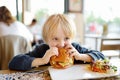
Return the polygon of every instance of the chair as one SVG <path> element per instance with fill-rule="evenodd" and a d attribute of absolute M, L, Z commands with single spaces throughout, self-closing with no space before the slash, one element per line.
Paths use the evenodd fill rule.
<path fill-rule="evenodd" d="M 6 35 L 8 36 L 4 36 L 0 37 L 0 69 L 8 69 L 8 64 L 11 59 L 16 55 L 23 53 L 25 53 L 31 50 L 32 49 L 31 45 L 24 37 L 16 35 Z"/>
<path fill-rule="evenodd" d="M 101 41 L 101 46 L 100 51 L 102 51 L 102 53 L 106 56 L 110 58 L 113 57 L 119 57 L 120 59 L 120 39 L 116 38 L 102 38 Z"/>

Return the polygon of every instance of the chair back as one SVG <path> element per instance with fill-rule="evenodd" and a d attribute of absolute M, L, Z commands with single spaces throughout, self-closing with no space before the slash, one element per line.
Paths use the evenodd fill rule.
<path fill-rule="evenodd" d="M 101 39 L 101 46 L 100 51 L 107 50 L 120 50 L 120 39 L 116 38 L 105 38 Z"/>
<path fill-rule="evenodd" d="M 24 37 L 16 35 L 6 35 L 8 36 L 4 36 L 0 37 L 0 69 L 8 69 L 8 64 L 11 59 L 16 55 L 28 52 L 29 51 L 32 49 L 31 45 Z"/>

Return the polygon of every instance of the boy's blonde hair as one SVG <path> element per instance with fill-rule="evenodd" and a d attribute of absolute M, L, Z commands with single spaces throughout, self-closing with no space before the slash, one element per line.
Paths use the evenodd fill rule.
<path fill-rule="evenodd" d="M 62 27 L 62 28 L 64 32 L 68 37 L 72 39 L 75 35 L 75 26 L 73 22 L 72 20 L 71 22 L 71 19 L 63 14 L 56 14 L 52 15 L 48 18 L 43 27 L 42 33 L 43 39 L 45 42 L 48 42 L 48 39 L 52 37 L 53 37 L 54 34 L 57 33 L 56 31 L 58 27 L 58 26 Z"/>

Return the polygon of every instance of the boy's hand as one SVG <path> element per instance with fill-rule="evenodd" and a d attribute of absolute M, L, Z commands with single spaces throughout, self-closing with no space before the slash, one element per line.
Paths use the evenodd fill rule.
<path fill-rule="evenodd" d="M 77 57 L 81 54 L 70 44 L 67 44 L 65 47 L 66 50 L 67 48 L 68 52 L 66 53 L 69 53 L 72 58 L 74 56 L 77 61 Z"/>
<path fill-rule="evenodd" d="M 46 63 L 48 63 L 50 61 L 50 57 L 54 55 L 58 56 L 57 55 L 59 54 L 58 49 L 57 47 L 51 47 L 51 48 L 47 50 L 43 58 Z"/>

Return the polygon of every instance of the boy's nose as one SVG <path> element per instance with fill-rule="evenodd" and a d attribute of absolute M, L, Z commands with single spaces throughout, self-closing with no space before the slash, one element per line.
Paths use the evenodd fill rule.
<path fill-rule="evenodd" d="M 64 41 L 60 41 L 58 45 L 58 47 L 64 47 L 65 46 L 65 42 Z"/>

